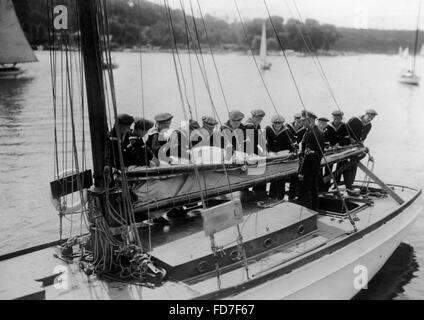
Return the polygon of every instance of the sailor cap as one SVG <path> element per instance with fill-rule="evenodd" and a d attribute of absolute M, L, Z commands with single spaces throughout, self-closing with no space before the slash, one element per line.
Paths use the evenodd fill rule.
<path fill-rule="evenodd" d="M 154 119 L 157 122 L 168 122 L 172 120 L 173 117 L 174 116 L 168 113 L 162 113 L 157 115 L 156 115 Z"/>
<path fill-rule="evenodd" d="M 265 116 L 265 112 L 263 110 L 259 109 L 254 109 L 256 110 L 251 111 L 252 116 L 257 117 L 263 117 Z"/>
<path fill-rule="evenodd" d="M 366 114 L 375 115 L 375 116 L 379 114 L 373 109 L 368 109 L 367 111 L 366 109 Z"/>
<path fill-rule="evenodd" d="M 241 121 L 244 117 L 245 119 L 245 115 L 241 112 L 236 110 L 234 111 L 229 112 L 229 119 L 235 121 Z"/>
<path fill-rule="evenodd" d="M 344 115 L 344 113 L 342 111 L 338 110 L 334 111 L 332 113 L 333 116 L 339 116 L 343 117 Z"/>
<path fill-rule="evenodd" d="M 301 119 L 302 117 L 303 116 L 299 113 L 298 113 L 294 115 L 294 119 Z"/>
<path fill-rule="evenodd" d="M 189 121 L 189 128 L 192 130 L 196 130 L 200 128 L 200 126 L 198 122 L 198 121 L 191 119 Z"/>
<path fill-rule="evenodd" d="M 317 119 L 318 121 L 329 122 L 329 119 L 328 119 L 324 117 L 321 117 Z"/>
<path fill-rule="evenodd" d="M 128 114 L 122 113 L 123 114 L 118 114 L 117 119 L 119 124 L 126 125 L 130 125 L 134 122 L 134 118 Z"/>
<path fill-rule="evenodd" d="M 155 124 L 151 121 L 143 118 L 138 118 L 135 120 L 134 129 L 139 129 L 147 131 L 153 127 L 154 125 Z"/>
<path fill-rule="evenodd" d="M 271 120 L 271 123 L 283 123 L 285 122 L 285 118 L 283 116 L 279 115 L 274 115 Z"/>
<path fill-rule="evenodd" d="M 202 122 L 208 125 L 213 126 L 217 125 L 218 121 L 217 123 L 216 119 L 210 116 L 203 116 L 202 118 Z"/>
<path fill-rule="evenodd" d="M 316 119 L 317 117 L 314 113 L 310 111 L 304 111 L 306 110 L 302 111 L 301 115 L 302 117 L 302 119 L 306 119 L 308 118 L 312 119 Z"/>

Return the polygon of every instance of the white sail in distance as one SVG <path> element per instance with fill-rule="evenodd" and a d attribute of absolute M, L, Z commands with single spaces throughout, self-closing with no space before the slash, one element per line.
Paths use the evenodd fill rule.
<path fill-rule="evenodd" d="M 265 21 L 263 21 L 262 34 L 261 38 L 260 53 L 260 57 L 262 64 L 265 64 L 266 62 L 267 48 L 266 29 Z"/>
<path fill-rule="evenodd" d="M 29 44 L 20 25 L 13 5 L 12 0 L 0 0 L 0 64 L 9 64 L 38 61 Z"/>
<path fill-rule="evenodd" d="M 402 55 L 402 56 L 404 59 L 408 59 L 409 57 L 409 47 L 406 47 L 403 52 Z"/>

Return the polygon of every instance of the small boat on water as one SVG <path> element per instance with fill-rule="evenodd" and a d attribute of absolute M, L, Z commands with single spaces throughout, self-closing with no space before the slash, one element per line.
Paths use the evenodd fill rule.
<path fill-rule="evenodd" d="M 34 62 L 38 61 L 30 46 L 20 25 L 14 8 L 13 2 L 10 0 L 0 0 L 0 75 L 0 79 L 14 78 L 24 73 L 25 70 L 16 65 L 20 63 Z"/>
<path fill-rule="evenodd" d="M 355 165 L 366 174 L 364 181 L 356 181 L 355 188 L 358 192 L 353 195 L 341 187 L 319 194 L 317 210 L 312 210 L 294 201 L 270 199 L 264 192 L 250 191 L 250 187 L 291 177 L 297 174 L 299 163 L 298 154 L 281 154 L 217 163 L 192 163 L 112 172 L 106 163 L 108 120 L 104 85 L 108 76 L 113 78 L 113 73 L 101 71 L 101 51 L 97 37 L 101 36 L 98 27 L 103 25 L 106 12 L 100 1 L 77 0 L 86 90 L 86 101 L 88 109 L 93 167 L 89 171 L 79 160 L 73 109 L 68 110 L 72 121 L 72 141 L 63 141 L 71 147 L 75 166 L 59 173 L 59 152 L 56 144 L 55 180 L 51 184 L 51 198 L 61 218 L 77 214 L 87 223 L 87 230 L 67 239 L 0 256 L 0 299 L 127 299 L 168 300 L 179 299 L 349 299 L 355 296 L 379 270 L 405 237 L 423 208 L 417 200 L 422 191 L 410 187 L 386 184 L 373 173 L 371 158 L 365 166 L 361 161 L 369 155 L 368 149 L 359 144 L 325 150 L 322 166 L 339 163 L 336 170 L 323 178 L 324 184 Z M 74 204 L 68 196 L 73 194 L 81 201 Z"/>
<path fill-rule="evenodd" d="M 119 64 L 115 63 L 117 62 L 113 60 L 109 63 L 104 61 L 102 63 L 102 69 L 104 70 L 113 69 L 117 69 L 119 66 Z"/>
<path fill-rule="evenodd" d="M 399 78 L 399 82 L 404 84 L 411 85 L 419 85 L 420 79 L 420 78 L 416 73 L 416 57 L 418 52 L 419 32 L 419 28 L 421 9 L 421 0 L 419 0 L 419 5 L 417 22 L 417 26 L 415 34 L 414 49 L 411 69 L 406 69 L 402 71 Z M 408 51 L 405 55 L 407 58 L 409 55 L 409 49 Z"/>
<path fill-rule="evenodd" d="M 265 21 L 263 21 L 261 38 L 260 49 L 260 66 L 262 70 L 267 70 L 271 69 L 271 62 L 267 61 L 267 45 L 266 26 Z"/>

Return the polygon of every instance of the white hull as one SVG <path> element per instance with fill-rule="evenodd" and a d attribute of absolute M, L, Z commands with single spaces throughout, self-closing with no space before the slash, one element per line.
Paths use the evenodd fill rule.
<path fill-rule="evenodd" d="M 419 204 L 413 204 L 412 206 L 384 225 L 347 246 L 340 249 L 300 268 L 287 275 L 268 282 L 232 297 L 231 299 L 326 299 L 334 300 L 339 299 L 351 299 L 361 290 L 353 285 L 358 279 L 362 269 L 355 269 L 362 266 L 366 267 L 368 282 L 372 279 L 400 244 L 409 231 L 422 208 Z"/>
<path fill-rule="evenodd" d="M 420 79 L 420 78 L 416 76 L 411 76 L 413 77 L 400 77 L 399 82 L 406 84 L 417 85 L 419 85 Z"/>
<path fill-rule="evenodd" d="M 24 70 L 20 69 L 14 70 L 2 70 L 0 67 L 0 79 L 11 78 L 13 78 L 20 75 L 24 73 Z"/>

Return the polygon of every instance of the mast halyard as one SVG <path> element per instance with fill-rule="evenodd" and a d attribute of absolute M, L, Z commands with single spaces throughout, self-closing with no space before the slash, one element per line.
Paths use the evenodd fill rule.
<path fill-rule="evenodd" d="M 96 13 L 97 0 L 88 1 L 84 0 L 77 0 L 79 23 L 81 30 L 81 40 L 84 63 L 84 68 L 86 83 L 86 87 L 91 143 L 93 161 L 94 181 L 95 188 L 105 188 L 103 175 L 105 164 L 107 137 L 108 132 L 106 111 L 105 94 L 103 82 L 100 42 L 98 31 L 98 21 Z"/>

